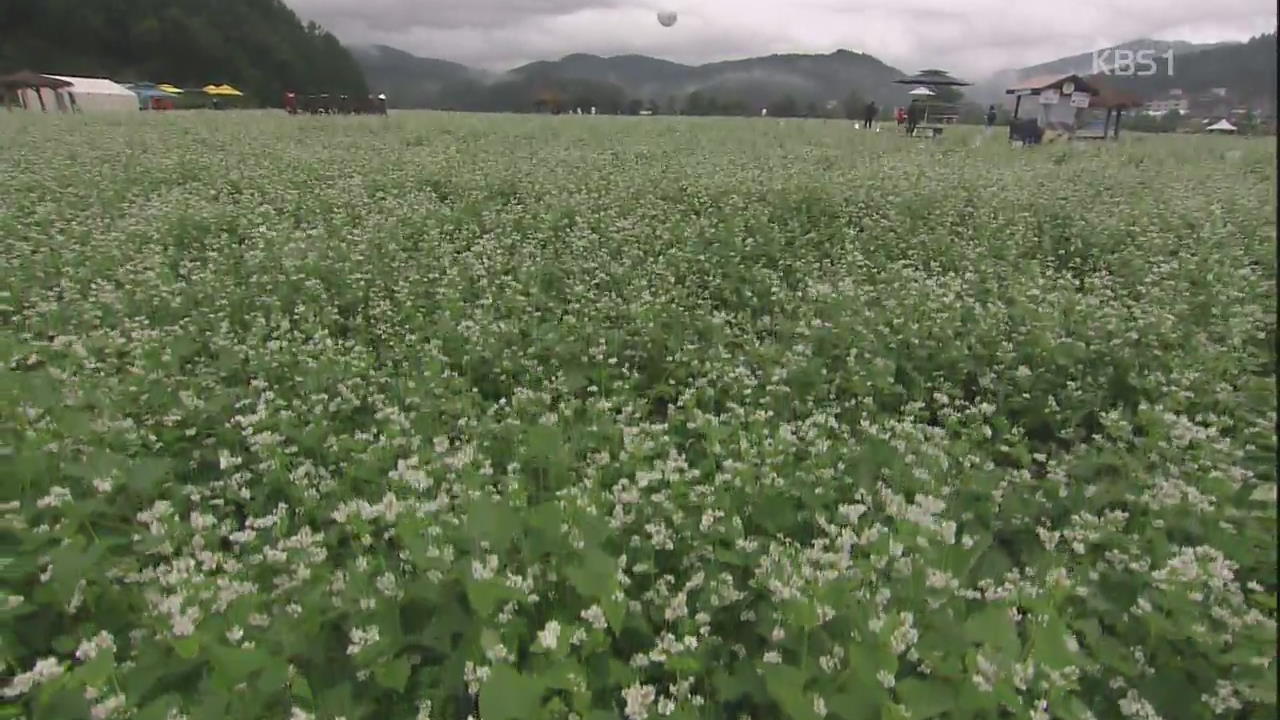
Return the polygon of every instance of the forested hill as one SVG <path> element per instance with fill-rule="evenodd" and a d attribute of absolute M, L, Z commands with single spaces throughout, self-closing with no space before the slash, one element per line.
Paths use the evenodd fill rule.
<path fill-rule="evenodd" d="M 120 81 L 167 82 L 182 86 L 229 83 L 263 104 L 277 105 L 285 91 L 362 94 L 368 92 L 360 66 L 334 36 L 314 24 L 305 24 L 280 0 L 0 0 L 0 73 L 23 69 L 56 74 L 107 76 Z"/>
<path fill-rule="evenodd" d="M 1274 111 L 1277 97 L 1277 40 L 1275 32 L 1254 37 L 1247 42 L 1215 47 L 1184 56 L 1175 56 L 1172 70 L 1164 58 L 1156 58 L 1157 70 L 1153 75 L 1128 77 L 1112 76 L 1107 79 L 1109 83 L 1119 88 L 1137 93 L 1145 97 L 1154 97 L 1176 88 L 1192 94 L 1202 93 L 1216 87 L 1226 87 L 1230 96 L 1240 102 Z"/>

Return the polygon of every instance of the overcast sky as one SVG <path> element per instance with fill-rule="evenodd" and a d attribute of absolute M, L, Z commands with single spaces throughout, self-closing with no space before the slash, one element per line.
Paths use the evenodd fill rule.
<path fill-rule="evenodd" d="M 976 79 L 998 69 L 1025 66 L 1142 37 L 1197 41 L 1240 40 L 1277 28 L 1274 0 L 938 0 L 579 0 L 286 0 L 303 18 L 321 23 L 348 44 L 385 44 L 417 54 L 497 70 L 577 52 L 606 55 L 638 53 L 692 64 L 784 52 L 826 53 L 841 48 L 869 53 L 899 68 L 942 67 Z M 663 8 L 679 12 L 679 22 L 671 29 L 661 27 L 654 16 Z"/>

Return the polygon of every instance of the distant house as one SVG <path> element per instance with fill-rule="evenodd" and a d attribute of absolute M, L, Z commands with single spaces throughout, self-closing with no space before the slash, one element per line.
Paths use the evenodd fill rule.
<path fill-rule="evenodd" d="M 1144 112 L 1153 115 L 1163 115 L 1174 110 L 1185 115 L 1191 107 L 1190 100 L 1184 95 L 1182 89 L 1172 89 L 1164 97 L 1153 99 L 1144 104 Z"/>

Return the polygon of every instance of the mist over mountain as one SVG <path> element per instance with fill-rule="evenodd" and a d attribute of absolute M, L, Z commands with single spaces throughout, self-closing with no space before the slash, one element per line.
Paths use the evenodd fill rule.
<path fill-rule="evenodd" d="M 882 106 L 905 101 L 907 88 L 892 83 L 905 73 L 869 55 L 842 49 L 826 55 L 787 54 L 727 61 L 695 66 L 639 55 L 601 56 L 578 53 L 553 61 L 533 62 L 502 73 L 488 73 L 445 61 L 419 58 L 392 48 L 377 46 L 353 50 L 372 87 L 387 92 L 394 107 L 472 110 L 529 111 L 539 101 L 562 101 L 568 107 L 596 106 L 602 112 L 619 112 L 634 101 L 660 110 L 683 107 L 690 99 L 744 112 L 781 103 L 802 108 L 823 108 L 855 98 L 875 98 Z"/>
<path fill-rule="evenodd" d="M 1022 80 L 1041 76 L 1075 74 L 1086 76 L 1095 74 L 1095 53 L 1114 67 L 1116 51 L 1149 51 L 1158 65 L 1155 75 L 1128 77 L 1113 75 L 1105 79 L 1107 84 L 1150 98 L 1175 87 L 1190 92 L 1204 92 L 1215 87 L 1223 87 L 1244 98 L 1275 99 L 1275 35 L 1258 36 L 1246 42 L 1194 43 L 1143 38 L 1080 54 L 1064 57 L 1027 67 L 1003 70 L 979 81 L 965 93 L 973 100 L 984 103 L 1003 101 L 1005 89 Z M 1168 55 L 1171 51 L 1173 59 L 1173 74 L 1168 73 Z"/>
<path fill-rule="evenodd" d="M 551 61 L 534 62 L 499 73 L 482 71 L 452 62 L 418 57 L 383 45 L 352 49 L 372 88 L 388 93 L 392 107 L 525 112 L 537 109 L 597 107 L 603 113 L 635 111 L 643 106 L 659 112 L 683 111 L 692 114 L 746 114 L 759 112 L 760 107 L 785 108 L 788 114 L 831 114 L 834 106 L 853 107 L 873 98 L 884 108 L 906 103 L 909 88 L 892 82 L 906 74 L 870 55 L 842 49 L 828 54 L 783 54 L 691 65 L 640 55 L 601 56 L 579 53 Z M 1110 77 L 1109 83 L 1144 97 L 1154 97 L 1174 88 L 1197 93 L 1224 87 L 1234 96 L 1264 107 L 1274 107 L 1276 68 L 1275 34 L 1267 34 L 1245 42 L 1201 43 L 1143 38 L 1098 50 L 1113 60 L 1115 51 L 1150 51 L 1158 63 L 1157 74 L 1144 77 Z M 981 105 L 1003 102 L 1005 89 L 1023 79 L 1045 75 L 1094 74 L 1094 51 L 1050 60 L 1035 65 L 1001 71 L 964 89 L 965 99 Z M 1173 74 L 1168 73 L 1167 52 L 1174 56 Z"/>

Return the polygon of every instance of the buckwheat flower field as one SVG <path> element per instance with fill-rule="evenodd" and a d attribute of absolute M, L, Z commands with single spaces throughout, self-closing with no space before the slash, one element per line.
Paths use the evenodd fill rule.
<path fill-rule="evenodd" d="M 930 718 L 1274 718 L 1276 711 L 1275 140 L 1132 136 L 1115 143 L 1013 150 L 999 137 L 958 130 L 931 144 L 819 121 L 500 117 L 403 114 L 386 119 L 199 112 L 122 119 L 1 116 L 0 233 L 0 718 L 478 720 L 926 720 Z"/>

